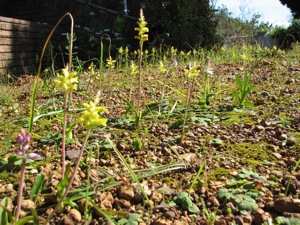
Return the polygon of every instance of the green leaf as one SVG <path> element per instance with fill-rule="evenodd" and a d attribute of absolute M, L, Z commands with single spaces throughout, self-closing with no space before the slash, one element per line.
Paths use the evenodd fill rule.
<path fill-rule="evenodd" d="M 128 220 L 131 221 L 138 221 L 140 217 L 140 215 L 136 213 L 130 213 L 128 217 Z"/>
<path fill-rule="evenodd" d="M 176 195 L 178 196 L 175 196 L 176 200 L 180 201 L 184 199 L 189 197 L 189 194 L 186 192 L 181 192 Z"/>
<path fill-rule="evenodd" d="M 300 220 L 296 218 L 293 217 L 289 218 L 281 216 L 277 216 L 275 220 L 276 224 L 285 225 L 298 225 L 300 224 Z"/>
<path fill-rule="evenodd" d="M 42 173 L 40 174 L 38 174 L 33 185 L 30 195 L 30 200 L 34 201 L 35 202 L 37 198 L 37 195 L 42 191 L 42 187 L 45 179 L 45 175 Z"/>
<path fill-rule="evenodd" d="M 236 91 L 235 90 L 232 94 L 232 95 L 235 100 L 239 101 L 240 97 L 238 92 Z"/>
<path fill-rule="evenodd" d="M 0 224 L 3 225 L 8 225 L 8 213 L 4 208 L 0 207 Z M 1 205 L 5 207 L 7 207 L 8 203 L 8 198 L 6 197 L 4 197 L 1 202 Z"/>
<path fill-rule="evenodd" d="M 188 207 L 188 211 L 192 213 L 198 213 L 200 211 L 198 207 L 193 203 L 194 204 L 189 205 Z"/>
<path fill-rule="evenodd" d="M 227 199 L 228 197 L 228 193 L 229 195 L 228 189 L 224 188 L 220 188 L 217 193 L 217 198 L 222 200 L 223 201 Z"/>
<path fill-rule="evenodd" d="M 236 81 L 238 85 L 240 91 L 244 90 L 243 89 L 243 82 L 242 82 L 240 77 L 237 75 L 235 76 L 236 80 Z"/>
<path fill-rule="evenodd" d="M 241 210 L 249 211 L 253 212 L 257 210 L 258 209 L 258 205 L 254 202 L 250 202 L 246 201 L 248 202 L 244 201 L 246 202 L 242 202 L 238 205 L 238 209 Z"/>
<path fill-rule="evenodd" d="M 245 101 L 244 101 L 242 105 L 248 107 L 253 107 L 253 103 L 251 101 L 247 100 Z"/>
<path fill-rule="evenodd" d="M 24 225 L 31 221 L 34 221 L 34 217 L 32 216 L 28 216 L 20 219 L 15 223 L 13 224 L 16 225 Z"/>
<path fill-rule="evenodd" d="M 226 186 L 231 187 L 237 186 L 237 180 L 234 178 L 230 179 L 227 179 L 226 182 Z"/>
<path fill-rule="evenodd" d="M 248 183 L 243 184 L 242 188 L 248 190 L 250 190 L 254 188 L 254 182 L 246 182 Z"/>
<path fill-rule="evenodd" d="M 118 220 L 117 224 L 120 225 L 124 225 L 128 223 L 128 220 L 125 218 L 121 218 L 123 219 Z"/>
<path fill-rule="evenodd" d="M 57 187 L 57 195 L 59 199 L 64 195 L 64 192 L 65 188 L 68 184 L 68 179 L 70 172 L 70 164 L 68 164 L 66 170 L 64 177 L 64 179 L 63 179 L 58 183 L 56 187 Z"/>
<path fill-rule="evenodd" d="M 223 141 L 221 139 L 217 138 L 214 139 L 209 142 L 209 143 L 215 146 L 219 146 L 223 145 Z"/>

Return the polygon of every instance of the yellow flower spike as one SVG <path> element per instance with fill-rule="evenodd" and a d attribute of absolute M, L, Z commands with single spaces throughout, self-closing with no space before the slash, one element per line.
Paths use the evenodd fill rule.
<path fill-rule="evenodd" d="M 144 17 L 142 9 L 140 11 L 140 16 L 138 22 L 137 21 L 138 27 L 135 28 L 135 31 L 138 31 L 138 36 L 136 36 L 134 37 L 140 41 L 140 45 L 142 45 L 144 41 L 148 41 L 148 34 L 145 34 L 149 32 L 149 29 L 146 27 L 147 23 L 145 20 L 145 17 Z"/>
<path fill-rule="evenodd" d="M 167 68 L 166 70 L 162 61 L 159 62 L 158 72 L 161 74 L 163 74 L 167 72 Z"/>
<path fill-rule="evenodd" d="M 114 69 L 115 68 L 115 64 L 116 60 L 113 60 L 110 55 L 109 58 L 105 61 L 107 61 L 107 67 L 111 69 Z"/>
<path fill-rule="evenodd" d="M 122 55 L 124 52 L 124 50 L 122 46 L 121 46 L 118 51 L 118 53 Z"/>
<path fill-rule="evenodd" d="M 94 102 L 90 101 L 89 103 L 84 103 L 83 105 L 86 109 L 87 110 L 83 111 L 77 121 L 77 123 L 82 124 L 88 128 L 91 128 L 99 126 L 106 126 L 107 120 L 106 118 L 100 118 L 99 113 L 102 112 L 108 112 L 107 108 L 105 107 L 97 106 L 97 105 L 99 102 L 100 93 L 97 93 L 99 94 L 95 97 Z"/>
<path fill-rule="evenodd" d="M 198 76 L 198 75 L 200 72 L 200 70 L 198 66 L 194 63 L 195 64 L 191 64 L 187 67 L 189 68 L 184 69 L 184 73 L 186 77 L 190 79 L 190 78 L 194 78 L 194 77 Z"/>
<path fill-rule="evenodd" d="M 177 54 L 177 49 L 175 49 L 172 45 L 171 50 L 171 55 L 174 56 Z"/>
<path fill-rule="evenodd" d="M 74 72 L 69 73 L 68 68 L 68 66 L 67 66 L 63 69 L 62 70 L 62 75 L 58 74 L 57 73 L 57 78 L 55 81 L 55 82 L 57 86 L 62 88 L 66 94 L 74 90 L 77 90 L 77 86 L 78 80 L 77 74 L 78 73 Z"/>
<path fill-rule="evenodd" d="M 138 68 L 138 66 L 132 61 L 131 60 L 130 71 L 130 75 L 134 76 L 138 74 L 139 73 Z"/>

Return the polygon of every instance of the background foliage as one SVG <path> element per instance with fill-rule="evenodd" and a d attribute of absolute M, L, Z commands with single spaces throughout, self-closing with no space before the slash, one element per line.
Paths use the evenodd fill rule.
<path fill-rule="evenodd" d="M 167 45 L 174 46 L 180 49 L 190 49 L 196 47 L 209 47 L 216 43 L 219 39 L 216 33 L 217 22 L 215 19 L 213 10 L 210 6 L 208 0 L 181 0 L 177 1 L 167 0 L 151 0 L 153 1 L 148 1 L 145 10 L 146 21 L 148 21 L 150 30 L 153 35 L 152 40 L 154 44 L 159 43 L 163 43 Z"/>

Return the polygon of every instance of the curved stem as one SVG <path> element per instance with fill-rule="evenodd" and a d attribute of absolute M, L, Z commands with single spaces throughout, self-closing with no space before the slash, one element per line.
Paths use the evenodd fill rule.
<path fill-rule="evenodd" d="M 31 133 L 32 129 L 34 113 L 35 101 L 37 89 L 37 84 L 40 76 L 42 64 L 42 62 L 46 48 L 54 32 L 63 19 L 67 16 L 69 16 L 71 20 L 71 36 L 70 43 L 71 41 L 69 52 L 69 71 L 71 71 L 72 60 L 72 56 L 73 38 L 73 33 L 74 21 L 72 15 L 69 13 L 65 13 L 67 14 L 63 15 L 51 31 L 47 38 L 42 50 L 41 56 L 39 62 L 36 79 L 35 78 L 31 99 L 30 116 L 29 121 L 28 132 Z"/>

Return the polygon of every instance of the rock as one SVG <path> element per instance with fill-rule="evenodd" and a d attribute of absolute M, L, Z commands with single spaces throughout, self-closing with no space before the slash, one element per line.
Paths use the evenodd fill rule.
<path fill-rule="evenodd" d="M 123 199 L 116 199 L 114 202 L 114 207 L 118 209 L 121 208 L 130 209 L 131 205 L 130 201 Z"/>
<path fill-rule="evenodd" d="M 103 192 L 100 196 L 100 201 L 109 200 L 107 201 L 113 202 L 114 200 L 114 199 L 111 193 L 109 192 Z"/>
<path fill-rule="evenodd" d="M 16 192 L 13 187 L 13 184 L 9 183 L 11 184 L 7 184 L 6 187 L 6 191 L 8 194 L 12 194 Z"/>
<path fill-rule="evenodd" d="M 296 142 L 297 144 L 298 139 L 294 137 L 288 137 L 287 140 L 286 144 L 289 146 L 295 145 Z"/>
<path fill-rule="evenodd" d="M 300 202 L 298 201 L 294 201 L 292 198 L 288 197 L 285 197 L 275 200 L 274 205 L 275 210 L 281 214 L 285 212 L 294 213 L 300 213 Z"/>
<path fill-rule="evenodd" d="M 151 199 L 156 203 L 160 203 L 163 197 L 163 195 L 162 194 L 155 191 L 152 193 Z"/>
<path fill-rule="evenodd" d="M 223 210 L 222 208 L 223 214 L 227 215 L 228 214 L 234 213 L 236 212 L 236 208 L 233 204 L 232 202 L 227 202 L 223 208 Z"/>
<path fill-rule="evenodd" d="M 100 196 L 101 203 L 100 204 L 100 208 L 103 209 L 112 209 L 112 205 L 114 201 L 114 199 L 111 193 L 109 192 L 103 192 Z"/>
<path fill-rule="evenodd" d="M 297 194 L 298 191 L 300 186 L 300 182 L 295 178 L 297 177 L 291 176 L 285 176 L 282 181 L 282 182 L 286 187 L 289 183 L 289 186 L 288 193 Z"/>
<path fill-rule="evenodd" d="M 155 225 L 171 225 L 172 223 L 172 221 L 171 220 L 167 220 L 162 218 L 157 220 L 152 224 Z"/>
<path fill-rule="evenodd" d="M 193 161 L 197 158 L 197 155 L 194 153 L 185 153 L 180 155 L 179 154 L 179 158 L 182 162 L 183 161 L 187 163 L 189 163 Z"/>
<path fill-rule="evenodd" d="M 173 222 L 173 225 L 188 225 L 188 223 L 184 221 L 176 220 Z"/>
<path fill-rule="evenodd" d="M 265 128 L 261 125 L 256 125 L 254 128 L 255 131 L 260 132 L 265 130 Z"/>
<path fill-rule="evenodd" d="M 266 210 L 270 211 L 274 209 L 274 203 L 275 205 L 274 201 L 270 201 L 268 202 L 267 202 L 265 206 Z"/>
<path fill-rule="evenodd" d="M 291 217 L 289 218 L 293 217 L 296 218 L 300 220 L 300 213 L 293 213 L 285 212 L 284 211 L 283 216 L 287 217 Z"/>
<path fill-rule="evenodd" d="M 38 174 L 39 173 L 37 169 L 32 169 L 28 172 L 31 174 Z"/>
<path fill-rule="evenodd" d="M 72 220 L 73 219 L 68 216 L 68 215 L 64 215 L 62 219 L 64 225 L 75 225 L 74 221 Z"/>
<path fill-rule="evenodd" d="M 154 202 L 151 200 L 145 200 L 144 203 L 145 206 L 149 208 L 152 208 L 154 206 Z"/>
<path fill-rule="evenodd" d="M 102 202 L 101 200 L 100 207 L 102 209 L 112 209 L 112 202 L 106 199 L 105 198 Z"/>
<path fill-rule="evenodd" d="M 163 187 L 157 189 L 156 191 L 161 194 L 163 195 L 170 196 L 175 194 L 176 192 L 176 191 L 168 186 L 169 185 L 164 184 Z"/>
<path fill-rule="evenodd" d="M 76 209 L 72 208 L 68 213 L 68 215 L 73 221 L 78 223 L 79 222 L 82 220 L 82 217 L 80 212 Z"/>
<path fill-rule="evenodd" d="M 282 155 L 280 153 L 274 152 L 271 154 L 278 160 L 282 159 Z"/>
<path fill-rule="evenodd" d="M 117 192 L 119 197 L 127 200 L 131 200 L 134 196 L 135 195 L 134 192 L 134 187 L 130 186 L 122 185 L 119 187 Z"/>
<path fill-rule="evenodd" d="M 269 213 L 264 211 L 264 210 L 260 208 L 258 209 L 253 214 L 253 220 L 254 224 L 259 225 L 263 224 L 263 223 L 268 221 L 269 218 L 273 218 L 272 217 Z"/>
<path fill-rule="evenodd" d="M 272 169 L 271 174 L 278 178 L 282 178 L 283 177 L 283 173 L 281 171 L 277 170 L 273 170 Z"/>
<path fill-rule="evenodd" d="M 295 172 L 297 173 L 294 173 L 295 178 L 298 180 L 300 180 L 300 172 Z"/>
<path fill-rule="evenodd" d="M 224 217 L 222 216 L 217 216 L 216 221 L 215 219 L 214 225 L 227 225 L 227 223 Z"/>
<path fill-rule="evenodd" d="M 164 217 L 166 217 L 168 219 L 174 219 L 176 217 L 176 213 L 174 211 L 170 210 L 164 213 Z"/>
<path fill-rule="evenodd" d="M 25 200 L 22 200 L 21 207 L 24 211 L 28 211 L 32 209 L 35 209 L 36 207 L 35 203 L 31 200 L 29 199 Z"/>
<path fill-rule="evenodd" d="M 259 99 L 255 99 L 254 104 L 255 106 L 264 105 L 265 104 L 265 100 L 262 98 L 257 98 Z"/>
<path fill-rule="evenodd" d="M 235 220 L 238 225 L 251 225 L 252 223 L 252 217 L 249 213 L 248 215 L 236 216 Z"/>
<path fill-rule="evenodd" d="M 220 204 L 218 200 L 215 196 L 212 196 L 208 198 L 208 204 L 209 202 L 211 206 L 216 206 L 217 208 Z"/>

